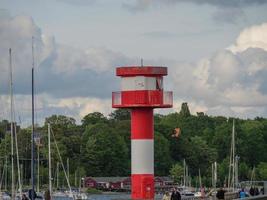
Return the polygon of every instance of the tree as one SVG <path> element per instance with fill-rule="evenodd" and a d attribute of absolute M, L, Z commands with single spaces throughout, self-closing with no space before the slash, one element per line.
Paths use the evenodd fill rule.
<path fill-rule="evenodd" d="M 245 162 L 240 162 L 239 167 L 239 172 L 238 170 L 239 176 L 239 180 L 243 181 L 244 180 L 248 180 L 249 178 L 249 168 Z"/>
<path fill-rule="evenodd" d="M 171 177 L 173 178 L 174 182 L 178 183 L 181 179 L 183 176 L 183 172 L 184 170 L 180 163 L 175 163 L 177 164 L 174 164 L 171 168 L 169 172 Z"/>
<path fill-rule="evenodd" d="M 222 186 L 227 183 L 228 176 L 229 170 L 229 157 L 226 157 L 222 162 L 218 163 L 218 186 Z"/>
<path fill-rule="evenodd" d="M 86 130 L 85 134 L 87 139 L 82 142 L 85 142 L 85 147 L 83 150 L 82 155 L 84 156 L 83 161 L 84 167 L 86 170 L 87 175 L 94 176 L 121 176 L 126 175 L 129 170 L 128 162 L 127 158 L 128 150 L 126 145 L 122 137 L 116 133 L 113 129 L 111 129 L 107 126 L 103 126 L 101 130 L 96 124 L 96 128 L 98 128 L 98 132 L 95 132 L 94 127 Z"/>
<path fill-rule="evenodd" d="M 65 116 L 63 115 L 53 115 L 45 119 L 45 124 L 46 126 L 49 122 L 49 124 L 54 127 L 60 126 L 61 127 L 69 128 L 76 125 L 76 120 L 74 118 Z"/>
<path fill-rule="evenodd" d="M 184 117 L 189 117 L 191 115 L 189 109 L 189 108 L 186 102 L 182 103 L 181 109 L 179 114 Z"/>
<path fill-rule="evenodd" d="M 31 142 L 28 141 L 31 141 L 31 130 L 27 129 L 23 129 L 17 134 L 18 140 L 18 148 L 20 157 L 25 158 L 31 158 Z"/>
<path fill-rule="evenodd" d="M 130 120 L 131 118 L 130 114 L 130 110 L 128 109 L 124 109 L 118 108 L 120 109 L 117 109 L 114 111 L 109 115 L 111 120 L 116 120 L 114 121 L 123 120 Z"/>
<path fill-rule="evenodd" d="M 118 121 L 115 123 L 114 124 L 114 131 L 123 138 L 125 143 L 126 143 L 127 147 L 127 149 L 131 150 L 131 124 L 130 120 L 121 120 L 123 121 Z M 129 152 L 128 150 L 128 156 L 127 156 L 129 160 L 130 163 L 131 154 L 130 150 Z"/>
<path fill-rule="evenodd" d="M 209 147 L 206 142 L 202 138 L 198 136 L 193 136 L 195 137 L 192 137 L 191 136 L 189 145 L 186 150 L 185 148 L 186 158 L 187 162 L 192 172 L 192 175 L 197 175 L 198 173 L 198 169 L 202 170 L 200 171 L 206 173 L 207 173 L 207 170 L 216 159 L 217 156 L 216 151 L 215 149 Z"/>
<path fill-rule="evenodd" d="M 262 180 L 267 180 L 267 162 L 260 162 L 257 167 L 258 175 L 259 173 L 259 178 Z"/>
<path fill-rule="evenodd" d="M 217 149 L 218 157 L 218 161 L 220 162 L 230 154 L 231 135 L 232 131 L 232 124 L 227 122 L 222 124 L 221 125 L 216 127 L 215 130 L 214 136 L 212 139 L 212 146 Z"/>
<path fill-rule="evenodd" d="M 239 149 L 240 157 L 241 157 L 248 163 L 250 163 L 250 167 L 252 167 L 258 165 L 260 161 L 267 160 L 267 155 L 266 151 L 267 145 L 265 142 L 264 137 L 264 127 L 262 123 L 258 121 L 248 120 L 241 124 L 241 128 L 239 132 L 237 133 L 237 137 L 239 137 L 239 144 L 237 148 L 238 151 Z"/>
<path fill-rule="evenodd" d="M 155 154 L 154 158 L 155 162 L 155 174 L 159 176 L 164 176 L 168 175 L 169 170 L 172 163 L 172 160 L 170 156 L 169 141 L 161 134 L 156 132 L 155 135 Z"/>
<path fill-rule="evenodd" d="M 6 134 L 4 139 L 1 140 L 0 147 L 0 157 L 3 158 L 6 156 L 8 156 L 8 158 L 11 154 L 11 138 L 10 134 Z"/>
<path fill-rule="evenodd" d="M 6 134 L 7 127 L 9 123 L 8 120 L 2 120 L 0 123 L 0 140 L 4 138 L 5 136 L 5 132 Z"/>
<path fill-rule="evenodd" d="M 107 119 L 102 113 L 98 112 L 92 112 L 94 113 L 90 113 L 83 117 L 82 122 L 82 124 L 84 127 L 88 125 L 93 125 L 97 123 L 106 123 L 107 121 Z"/>

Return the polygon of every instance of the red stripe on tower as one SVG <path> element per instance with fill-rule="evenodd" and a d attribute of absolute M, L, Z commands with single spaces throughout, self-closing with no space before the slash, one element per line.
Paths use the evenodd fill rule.
<path fill-rule="evenodd" d="M 141 108 L 143 109 L 137 108 L 135 108 L 131 110 L 131 139 L 153 139 L 154 137 L 154 125 L 153 112 L 153 108 Z"/>

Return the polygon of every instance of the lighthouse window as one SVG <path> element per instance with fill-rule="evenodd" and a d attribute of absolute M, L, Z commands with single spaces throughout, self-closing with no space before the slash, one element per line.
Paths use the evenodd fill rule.
<path fill-rule="evenodd" d="M 146 89 L 146 81 L 145 77 L 141 76 L 137 76 L 136 78 L 135 76 L 135 89 L 142 89 L 140 90 L 145 89 Z"/>
<path fill-rule="evenodd" d="M 156 89 L 159 90 L 163 90 L 163 81 L 162 77 L 157 77 L 156 80 Z"/>
<path fill-rule="evenodd" d="M 156 81 L 156 77 L 150 77 L 140 76 L 136 76 L 134 77 L 128 77 L 122 78 L 121 86 L 123 91 L 141 90 L 157 90 L 156 85 L 157 85 Z"/>

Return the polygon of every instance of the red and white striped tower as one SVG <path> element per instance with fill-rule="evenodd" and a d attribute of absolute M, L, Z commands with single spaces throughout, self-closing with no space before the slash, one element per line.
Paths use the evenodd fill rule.
<path fill-rule="evenodd" d="M 154 127 L 153 108 L 168 108 L 172 107 L 172 92 L 163 91 L 163 76 L 167 75 L 167 67 L 143 66 L 132 66 L 130 67 L 118 67 L 116 70 L 116 75 L 122 77 L 121 88 L 121 92 L 112 92 L 112 108 L 131 108 L 131 173 L 132 171 L 131 179 L 132 199 L 154 199 Z"/>

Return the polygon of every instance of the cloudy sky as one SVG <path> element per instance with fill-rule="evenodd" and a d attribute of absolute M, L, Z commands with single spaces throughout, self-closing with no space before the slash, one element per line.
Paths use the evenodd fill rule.
<path fill-rule="evenodd" d="M 253 118 L 257 116 L 267 117 L 267 0 L 261 0 L 116 0 L 112 1 L 104 0 L 0 0 L 0 120 L 9 117 L 9 88 L 8 49 L 12 47 L 16 120 L 26 126 L 30 124 L 31 108 L 31 39 L 34 35 L 36 86 L 36 110 L 37 120 L 40 124 L 45 117 L 54 114 L 62 114 L 74 117 L 78 121 L 89 112 L 99 111 L 107 115 L 112 111 L 111 104 L 111 92 L 119 90 L 120 79 L 116 78 L 114 70 L 116 66 L 131 65 L 138 65 L 143 57 L 145 65 L 168 66 L 170 75 L 165 79 L 165 89 L 174 91 L 174 108 L 164 110 L 165 113 L 179 111 L 181 102 L 188 102 L 192 113 L 203 111 L 210 115 L 222 115 L 246 118 Z"/>

